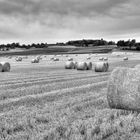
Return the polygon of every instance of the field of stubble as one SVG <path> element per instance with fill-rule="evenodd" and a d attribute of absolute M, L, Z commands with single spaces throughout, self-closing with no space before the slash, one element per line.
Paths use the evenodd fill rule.
<path fill-rule="evenodd" d="M 40 56 L 43 58 L 39 64 L 32 64 L 30 60 L 36 56 L 30 56 L 21 62 L 16 62 L 14 56 L 11 60 L 5 57 L 0 58 L 1 61 L 9 61 L 11 64 L 11 72 L 7 73 L 0 73 L 0 140 L 109 140 L 140 139 L 140 116 L 137 112 L 110 109 L 108 105 L 106 97 L 107 87 L 107 82 L 110 74 L 113 69 L 118 66 L 133 67 L 140 62 L 140 54 L 128 55 L 129 59 L 128 61 L 123 61 L 123 55 L 119 56 L 108 54 L 96 55 L 92 54 L 91 62 L 96 62 L 100 56 L 107 56 L 109 59 L 110 67 L 108 72 L 102 73 L 95 73 L 94 68 L 90 71 L 86 71 L 68 70 L 64 69 L 64 65 L 67 59 L 66 55 L 60 56 L 56 56 L 61 60 L 57 62 L 50 61 L 51 56 Z M 85 61 L 88 54 L 83 55 L 69 55 L 77 61 Z"/>

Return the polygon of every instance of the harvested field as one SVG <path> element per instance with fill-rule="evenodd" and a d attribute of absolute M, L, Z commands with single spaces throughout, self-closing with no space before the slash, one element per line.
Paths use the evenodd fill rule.
<path fill-rule="evenodd" d="M 24 59 L 21 63 L 16 62 L 14 57 L 10 59 L 1 56 L 1 61 L 8 61 L 11 65 L 11 72 L 0 73 L 1 80 L 0 81 L 0 140 L 60 140 L 92 140 L 129 139 L 140 139 L 140 117 L 139 113 L 130 111 L 110 109 L 108 105 L 106 96 L 108 79 L 113 69 L 118 66 L 129 67 L 133 67 L 140 63 L 140 54 L 136 54 L 132 55 L 127 55 L 129 61 L 123 61 L 124 55 L 119 56 L 108 54 L 91 54 L 91 59 L 90 60 L 93 64 L 98 61 L 99 57 L 106 57 L 110 59 L 108 61 L 110 65 L 108 72 L 100 72 L 96 73 L 94 70 L 84 71 L 78 71 L 74 69 L 65 69 L 65 62 L 67 61 L 67 57 L 63 56 L 54 56 L 60 60 L 56 62 L 50 60 L 51 55 L 41 56 L 40 63 L 31 63 L 31 60 L 37 56 L 29 56 L 28 59 Z M 71 57 L 76 61 L 87 61 L 88 54 L 79 54 L 76 56 L 72 54 L 68 56 Z"/>

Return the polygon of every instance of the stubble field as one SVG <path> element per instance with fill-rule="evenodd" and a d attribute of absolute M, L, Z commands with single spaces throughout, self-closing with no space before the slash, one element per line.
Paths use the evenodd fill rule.
<path fill-rule="evenodd" d="M 14 57 L 10 59 L 1 56 L 1 61 L 9 61 L 11 65 L 11 72 L 0 73 L 0 140 L 71 140 L 100 140 L 104 139 L 108 140 L 138 139 L 140 138 L 140 115 L 136 112 L 120 110 L 110 109 L 108 105 L 106 97 L 107 89 L 107 82 L 112 70 L 117 66 L 132 67 L 140 63 L 140 54 L 127 54 L 118 56 L 110 54 L 91 54 L 91 60 L 85 60 L 90 54 L 68 55 L 76 61 L 90 61 L 94 64 L 101 56 L 109 58 L 110 67 L 108 72 L 94 72 L 94 65 L 92 70 L 87 71 L 67 70 L 63 67 L 68 58 L 65 55 L 61 56 L 62 55 L 54 56 L 60 59 L 60 61 L 56 62 L 50 60 L 51 55 L 42 55 L 40 63 L 35 64 L 31 63 L 31 59 L 36 57 L 34 56 L 30 56 L 21 62 L 16 62 Z M 127 61 L 123 61 L 123 56 L 128 56 L 129 60 Z"/>

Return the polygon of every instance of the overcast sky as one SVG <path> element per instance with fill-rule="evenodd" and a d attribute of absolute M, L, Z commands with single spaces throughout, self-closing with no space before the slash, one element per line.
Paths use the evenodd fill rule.
<path fill-rule="evenodd" d="M 0 43 L 16 42 L 25 43 L 49 42 L 48 43 L 58 42 L 76 39 L 98 39 L 103 38 L 107 40 L 114 40 L 116 41 L 122 39 L 136 38 L 137 41 L 140 41 L 140 0 L 0 0 Z"/>

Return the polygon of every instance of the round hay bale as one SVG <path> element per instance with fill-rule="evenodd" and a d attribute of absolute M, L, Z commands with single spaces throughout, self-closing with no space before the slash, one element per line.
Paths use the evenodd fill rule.
<path fill-rule="evenodd" d="M 68 58 L 68 61 L 73 61 L 73 58 Z"/>
<path fill-rule="evenodd" d="M 104 61 L 107 61 L 109 59 L 106 57 L 104 57 Z"/>
<path fill-rule="evenodd" d="M 105 58 L 102 57 L 100 57 L 99 60 L 101 61 Z"/>
<path fill-rule="evenodd" d="M 87 63 L 85 62 L 78 62 L 77 65 L 77 70 L 87 70 Z"/>
<path fill-rule="evenodd" d="M 96 62 L 95 65 L 95 72 L 107 72 L 109 67 L 108 63 L 104 62 Z"/>
<path fill-rule="evenodd" d="M 31 63 L 39 63 L 39 59 L 33 59 L 32 58 Z"/>
<path fill-rule="evenodd" d="M 38 56 L 34 59 L 41 60 L 42 60 L 41 56 Z"/>
<path fill-rule="evenodd" d="M 87 66 L 87 70 L 91 70 L 92 68 L 92 62 L 86 62 Z"/>
<path fill-rule="evenodd" d="M 74 69 L 75 68 L 75 64 L 71 61 L 67 61 L 65 65 L 65 69 Z"/>
<path fill-rule="evenodd" d="M 53 61 L 59 61 L 59 59 L 58 58 L 54 58 Z"/>
<path fill-rule="evenodd" d="M 10 63 L 8 62 L 0 62 L 0 68 L 2 64 L 2 72 L 9 72 L 11 68 Z M 1 67 L 0 70 L 1 72 Z"/>
<path fill-rule="evenodd" d="M 108 84 L 107 87 L 107 100 L 110 107 L 111 108 L 122 109 L 129 110 L 133 110 L 140 111 L 140 72 L 138 69 L 134 68 L 130 68 L 116 67 L 112 72 L 109 78 Z"/>
<path fill-rule="evenodd" d="M 128 60 L 128 57 L 124 57 L 123 59 L 124 61 Z"/>
<path fill-rule="evenodd" d="M 87 57 L 87 60 L 90 60 L 91 58 L 92 57 Z"/>
<path fill-rule="evenodd" d="M 16 60 L 18 62 L 22 61 L 22 57 L 16 57 L 15 61 Z"/>

